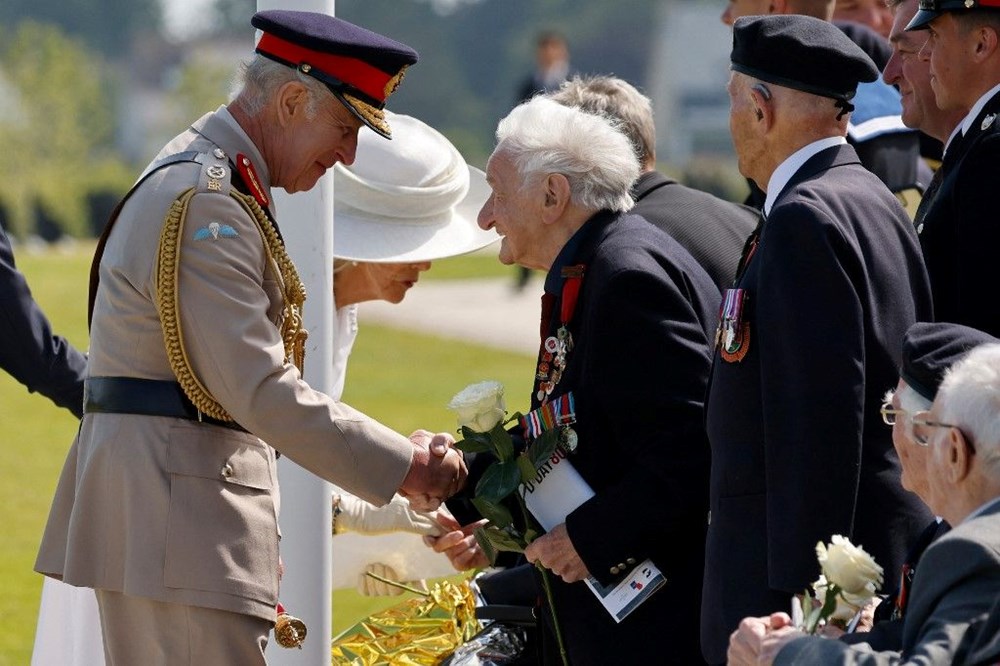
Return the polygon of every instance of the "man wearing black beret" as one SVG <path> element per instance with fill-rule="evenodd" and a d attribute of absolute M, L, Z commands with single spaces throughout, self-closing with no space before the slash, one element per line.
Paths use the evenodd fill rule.
<path fill-rule="evenodd" d="M 810 17 L 789 15 L 740 18 L 733 28 L 730 123 L 741 172 L 767 192 L 763 223 L 747 242 L 734 287 L 724 294 L 706 417 L 712 452 L 710 511 L 702 617 L 702 647 L 708 662 L 723 663 L 730 634 L 742 618 L 788 609 L 792 594 L 800 593 L 819 576 L 814 545 L 839 533 L 865 548 L 888 570 L 898 570 L 909 544 L 932 519 L 923 504 L 899 484 L 899 462 L 878 410 L 883 391 L 896 382 L 900 340 L 911 323 L 932 318 L 929 289 L 913 226 L 898 201 L 875 176 L 862 167 L 844 138 L 857 82 L 874 80 L 879 73 L 867 55 L 831 23 Z"/>
<path fill-rule="evenodd" d="M 99 243 L 92 273 L 90 351 L 82 425 L 59 482 L 35 570 L 96 592 L 108 664 L 263 664 L 269 631 L 275 621 L 279 584 L 277 450 L 310 472 L 380 506 L 399 491 L 426 509 L 458 490 L 466 472 L 460 455 L 451 449 L 432 453 L 428 436 L 407 438 L 305 384 L 301 374 L 305 336 L 301 319 L 304 291 L 274 218 L 272 186 L 291 192 L 310 190 L 336 162 L 352 163 L 363 126 L 389 139 L 384 105 L 418 55 L 406 45 L 322 13 L 276 10 L 257 13 L 251 23 L 263 33 L 233 101 L 198 120 L 164 148 L 116 210 Z"/>
<path fill-rule="evenodd" d="M 936 318 L 961 323 L 1000 336 L 1000 308 L 995 305 L 995 249 L 1000 243 L 1000 226 L 996 219 L 996 176 L 1000 159 L 1000 14 L 1000 0 L 920 0 L 919 10 L 906 29 L 926 31 L 926 42 L 918 56 L 929 63 L 931 82 L 937 107 L 944 112 L 968 111 L 945 144 L 940 184 L 923 217 L 920 240 L 931 282 Z"/>

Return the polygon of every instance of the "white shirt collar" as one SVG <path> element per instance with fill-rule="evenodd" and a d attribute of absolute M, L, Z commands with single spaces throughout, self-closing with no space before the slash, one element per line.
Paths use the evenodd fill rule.
<path fill-rule="evenodd" d="M 972 512 L 961 522 L 965 523 L 977 517 L 985 512 L 1000 501 L 1000 497 L 996 497 L 988 501 Z"/>
<path fill-rule="evenodd" d="M 846 139 L 841 136 L 823 138 L 801 148 L 784 160 L 774 171 L 768 183 L 766 198 L 763 209 L 765 215 L 769 214 L 778 196 L 797 171 L 812 157 L 822 151 L 835 146 L 846 144 Z"/>
<path fill-rule="evenodd" d="M 951 144 L 960 129 L 963 135 L 968 135 L 973 123 L 988 102 L 998 93 L 1000 93 L 1000 83 L 982 95 L 972 107 L 969 112 L 961 122 L 951 134 L 945 147 L 945 152 Z"/>

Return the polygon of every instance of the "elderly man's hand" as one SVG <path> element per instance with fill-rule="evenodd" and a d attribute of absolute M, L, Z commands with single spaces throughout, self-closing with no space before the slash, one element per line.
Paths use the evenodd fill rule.
<path fill-rule="evenodd" d="M 432 511 L 438 508 L 443 501 L 457 492 L 463 487 L 467 476 L 467 470 L 462 452 L 452 447 L 455 439 L 448 433 L 433 434 L 424 430 L 417 430 L 409 437 L 414 446 L 414 454 L 410 469 L 399 491 L 400 495 L 409 499 L 411 507 L 419 511 Z"/>
<path fill-rule="evenodd" d="M 578 582 L 590 576 L 588 569 L 575 549 L 568 535 L 565 524 L 563 523 L 556 526 L 548 533 L 539 537 L 529 544 L 524 553 L 526 558 L 533 563 L 540 564 L 561 577 L 564 582 L 569 583 Z"/>
<path fill-rule="evenodd" d="M 731 634 L 727 656 L 727 665 L 732 666 L 766 666 L 771 664 L 780 649 L 788 642 L 805 634 L 792 626 L 790 617 L 784 613 L 775 613 L 767 617 L 748 617 L 743 619 L 737 629 Z"/>
<path fill-rule="evenodd" d="M 487 567 L 490 563 L 486 556 L 475 540 L 474 531 L 479 527 L 488 523 L 486 518 L 462 527 L 443 507 L 437 513 L 437 521 L 445 532 L 437 536 L 424 536 L 424 543 L 436 552 L 445 554 L 455 569 L 461 571 Z"/>

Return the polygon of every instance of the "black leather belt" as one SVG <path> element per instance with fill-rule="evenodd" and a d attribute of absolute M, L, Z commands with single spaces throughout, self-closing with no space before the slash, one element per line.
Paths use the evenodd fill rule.
<path fill-rule="evenodd" d="M 246 432 L 238 423 L 214 419 L 200 412 L 187 397 L 178 382 L 124 377 L 92 377 L 85 380 L 84 395 L 84 413 L 116 413 L 179 418 L 200 422 Z"/>

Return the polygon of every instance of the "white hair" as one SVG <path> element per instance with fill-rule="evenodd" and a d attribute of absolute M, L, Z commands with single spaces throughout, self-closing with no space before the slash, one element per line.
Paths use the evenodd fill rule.
<path fill-rule="evenodd" d="M 306 118 L 312 121 L 316 116 L 319 104 L 336 98 L 322 82 L 302 73 L 298 70 L 257 54 L 252 59 L 243 63 L 234 83 L 234 88 L 230 97 L 232 101 L 237 103 L 247 115 L 254 117 L 262 111 L 267 102 L 280 87 L 291 81 L 297 81 L 306 87 L 308 94 L 305 110 Z"/>
<path fill-rule="evenodd" d="M 572 203 L 589 210 L 608 209 L 619 212 L 629 210 L 634 203 L 630 195 L 630 188 L 639 175 L 639 168 L 631 141 L 609 119 L 564 106 L 544 97 L 536 97 L 512 110 L 499 124 L 496 134 L 498 144 L 496 152 L 508 155 L 517 168 L 524 185 L 548 174 L 557 173 L 566 177 L 570 183 Z"/>
<path fill-rule="evenodd" d="M 978 455 L 985 461 L 1000 459 L 1000 344 L 991 343 L 977 346 L 961 360 L 952 365 L 946 373 L 935 400 L 940 404 L 940 421 L 960 426 L 973 441 Z"/>

